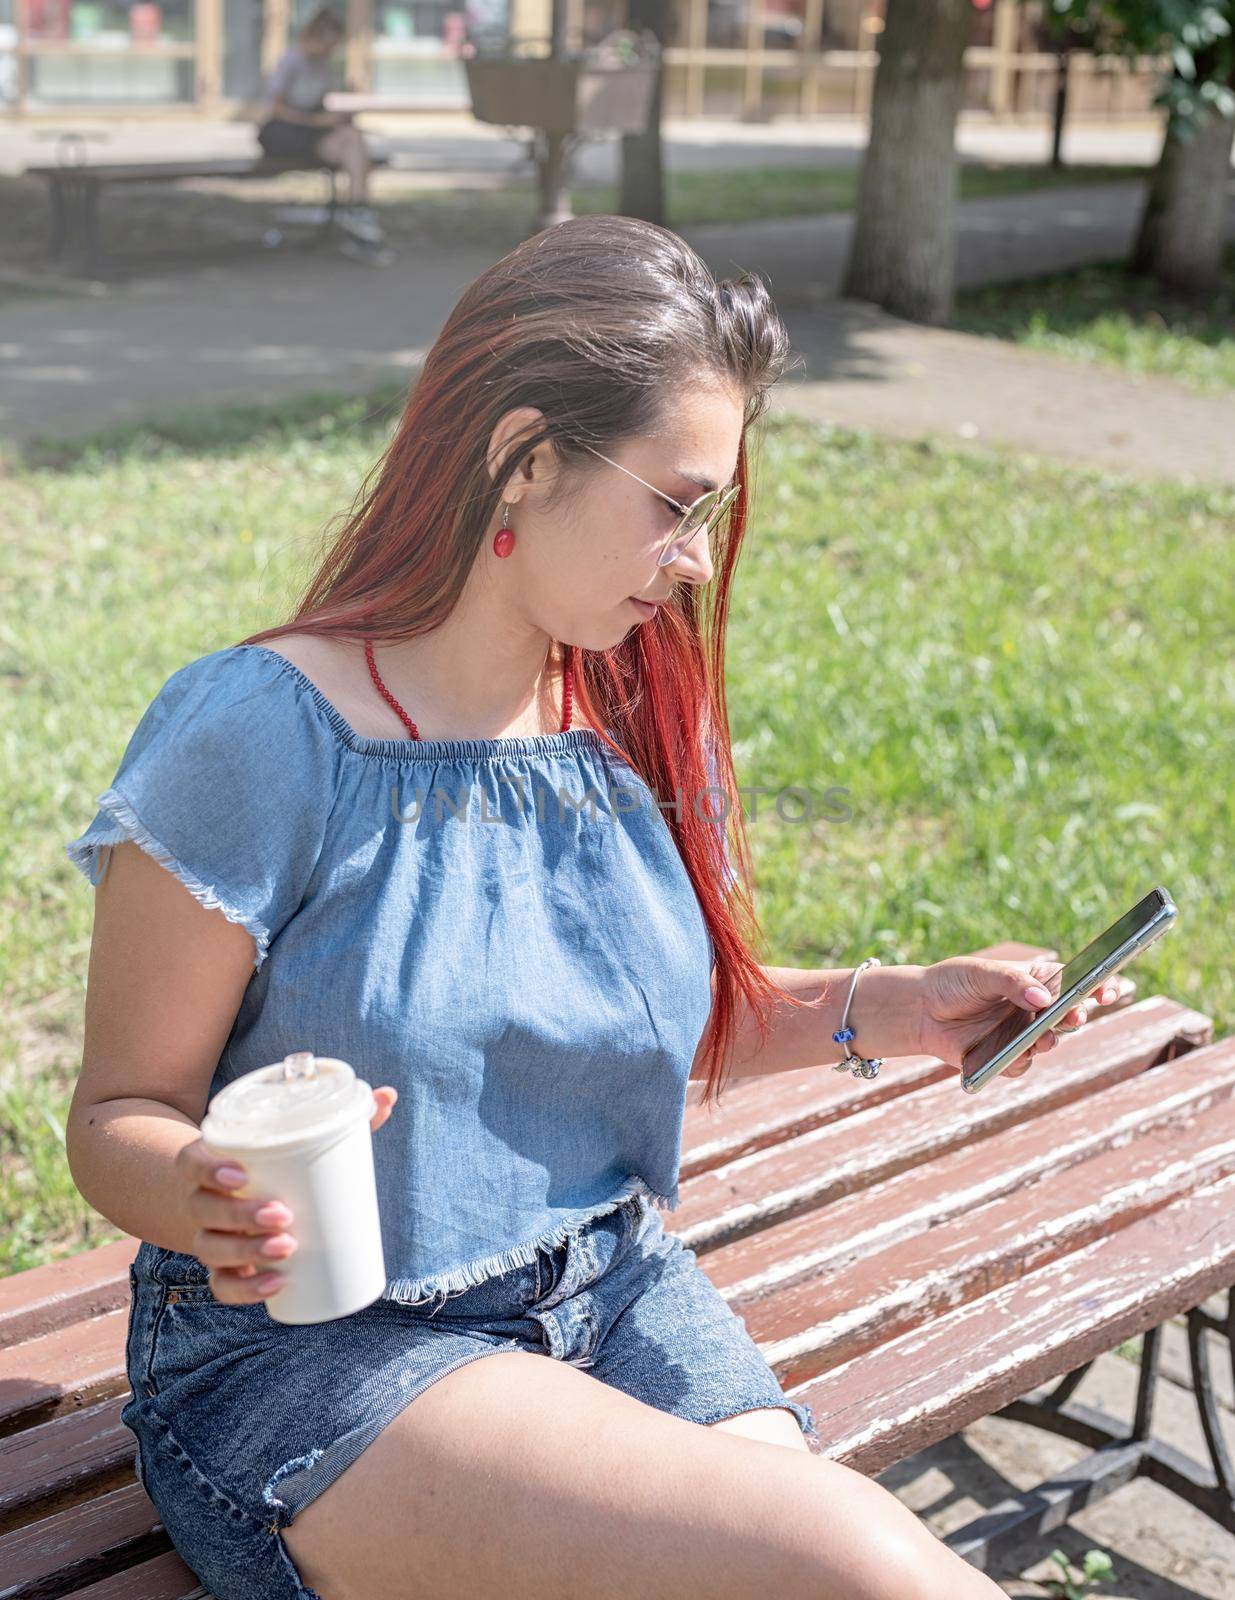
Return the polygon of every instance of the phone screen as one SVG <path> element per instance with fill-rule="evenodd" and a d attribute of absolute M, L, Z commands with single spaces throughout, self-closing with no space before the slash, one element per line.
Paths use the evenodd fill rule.
<path fill-rule="evenodd" d="M 1044 988 L 1056 999 L 1107 959 L 1145 924 L 1162 903 L 1160 894 L 1156 889 L 1120 918 L 1065 965 L 1060 965 L 1055 972 L 1041 979 Z M 1027 1009 L 1009 1001 L 1006 1016 L 968 1050 L 963 1059 L 963 1074 L 968 1077 L 1010 1044 L 1034 1019 Z M 1037 1014 L 1049 1008 L 1043 1006 Z"/>

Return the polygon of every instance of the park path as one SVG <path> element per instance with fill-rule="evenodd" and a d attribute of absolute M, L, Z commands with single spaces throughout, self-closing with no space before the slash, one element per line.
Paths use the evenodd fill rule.
<path fill-rule="evenodd" d="M 907 439 L 931 438 L 960 445 L 1002 449 L 1088 465 L 1131 476 L 1235 485 L 1235 391 L 1197 392 L 1171 380 L 1128 373 L 1096 362 L 1089 364 L 1051 353 L 1024 350 L 1003 341 L 924 327 L 894 318 L 863 302 L 836 301 L 812 314 L 789 309 L 784 316 L 796 352 L 806 363 L 805 372 L 791 371 L 772 391 L 773 409 Z"/>
<path fill-rule="evenodd" d="M 907 322 L 866 303 L 838 297 L 853 219 L 848 213 L 741 225 L 704 225 L 681 230 L 718 275 L 746 265 L 764 272 L 788 328 L 798 362 L 772 393 L 776 409 L 907 438 L 934 437 L 1058 457 L 1135 475 L 1235 484 L 1235 391 L 1199 392 L 1176 381 L 1018 347 L 1010 342 Z M 956 282 L 964 287 L 1013 281 L 1087 263 L 1126 257 L 1137 225 L 1145 184 L 1136 180 L 967 202 L 958 207 Z M 1235 174 L 1230 185 L 1228 230 L 1235 240 Z"/>
<path fill-rule="evenodd" d="M 320 388 L 359 392 L 388 377 L 408 382 L 464 287 L 490 263 L 490 252 L 466 249 L 402 259 L 379 271 L 330 255 L 288 263 L 274 256 L 110 285 L 103 296 L 14 297 L 0 304 L 0 434 L 21 443 L 43 433 L 65 435 L 173 406 L 270 397 Z M 1126 472 L 1235 483 L 1235 393 L 1197 393 L 1175 382 L 1016 348 L 1002 341 L 913 325 L 836 295 L 853 217 L 835 214 L 779 221 L 687 226 L 680 230 L 719 276 L 747 266 L 764 274 L 789 328 L 798 362 L 774 392 L 775 407 L 905 437 L 934 436 L 1088 462 Z M 1125 254 L 1135 226 L 1143 184 L 1135 180 L 965 202 L 958 207 L 957 278 L 964 285 L 1003 281 Z"/>

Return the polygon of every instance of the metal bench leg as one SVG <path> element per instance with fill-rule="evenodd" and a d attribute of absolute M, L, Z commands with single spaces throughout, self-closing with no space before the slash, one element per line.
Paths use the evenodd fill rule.
<path fill-rule="evenodd" d="M 50 242 L 50 255 L 53 265 L 85 271 L 93 264 L 92 228 L 97 228 L 97 184 L 73 171 L 66 170 L 65 174 L 52 180 L 52 222 Z"/>
<path fill-rule="evenodd" d="M 49 244 L 49 253 L 53 262 L 60 264 L 65 257 L 67 228 L 66 203 L 62 180 L 54 179 L 49 184 L 51 203 L 51 228 Z"/>
<path fill-rule="evenodd" d="M 1230 1532 L 1235 1533 L 1235 1471 L 1223 1437 L 1204 1333 L 1214 1333 L 1225 1339 L 1235 1378 L 1235 1291 L 1227 1290 L 1226 1314 L 1220 1319 L 1195 1306 L 1188 1314 L 1189 1354 L 1193 1389 L 1211 1460 L 1209 1467 L 1151 1436 L 1152 1412 L 1158 1378 L 1162 1324 L 1143 1334 L 1135 1418 L 1129 1431 L 1103 1411 L 1068 1399 L 1092 1362 L 1074 1370 L 1049 1394 L 1039 1399 L 1018 1398 L 993 1414 L 1032 1424 L 1090 1447 L 1093 1453 L 1036 1488 L 1011 1496 L 941 1541 L 983 1571 L 1015 1544 L 1060 1526 L 1085 1505 L 1095 1503 L 1140 1475 L 1168 1488 Z"/>
<path fill-rule="evenodd" d="M 87 271 L 96 271 L 101 262 L 102 255 L 99 228 L 99 184 L 91 181 L 84 184 L 82 210 L 83 232 L 83 265 Z"/>
<path fill-rule="evenodd" d="M 1223 1325 L 1200 1307 L 1192 1309 L 1188 1317 L 1190 1354 L 1202 1424 L 1219 1479 L 1229 1501 L 1235 1505 L 1235 1472 L 1220 1429 L 1215 1392 L 1210 1381 L 1207 1350 L 1202 1337 L 1204 1332 L 1211 1331 L 1226 1339 L 1228 1357 L 1231 1363 L 1232 1383 L 1235 1387 L 1235 1288 L 1227 1291 L 1227 1306 Z"/>

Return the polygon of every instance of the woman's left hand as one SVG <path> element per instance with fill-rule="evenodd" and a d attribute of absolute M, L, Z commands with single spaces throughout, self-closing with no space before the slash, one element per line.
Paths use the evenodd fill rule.
<path fill-rule="evenodd" d="M 1026 1022 L 1048 1007 L 1054 998 L 1039 980 L 1051 979 L 1061 971 L 1064 963 L 1039 959 L 1019 962 L 961 955 L 924 967 L 921 977 L 921 1050 L 961 1069 L 965 1052 L 1005 1015 L 1009 1001 L 1025 1009 Z M 1036 1052 L 1050 1051 L 1058 1041 L 1059 1034 L 1074 1032 L 1083 1027 L 1095 1005 L 1109 1003 L 1118 997 L 1121 988 L 1117 977 L 1111 977 L 1088 999 L 1072 1007 L 1004 1072 L 1006 1077 L 1023 1077 Z"/>
<path fill-rule="evenodd" d="M 389 1119 L 398 1098 L 398 1091 L 391 1086 L 382 1086 L 373 1091 L 376 1109 L 370 1124 L 371 1130 L 376 1131 Z"/>

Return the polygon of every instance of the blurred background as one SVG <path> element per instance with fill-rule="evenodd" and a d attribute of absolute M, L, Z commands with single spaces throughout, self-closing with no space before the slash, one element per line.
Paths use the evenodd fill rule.
<path fill-rule="evenodd" d="M 315 6 L 312 0 L 4 0 L 0 4 L 0 106 L 28 114 L 46 110 L 189 110 L 213 115 L 235 111 L 260 96 L 262 76 Z M 868 102 L 887 0 L 681 0 L 655 7 L 666 15 L 665 110 L 670 116 L 750 116 L 861 113 Z M 469 95 L 459 53 L 468 36 L 480 30 L 508 30 L 516 39 L 549 34 L 552 0 L 486 0 L 463 6 L 443 0 L 339 0 L 347 24 L 346 81 L 357 90 L 407 94 L 421 109 L 466 109 Z M 1001 114 L 1045 113 L 1054 99 L 1055 62 L 1042 20 L 1050 6 L 1007 0 L 971 6 L 964 72 L 964 108 Z M 1126 118 L 1148 111 L 1155 86 L 1152 61 L 1124 64 L 1108 52 L 1086 51 L 1073 63 L 1072 108 L 1078 115 Z M 574 0 L 566 7 L 568 39 L 576 47 L 627 24 L 625 0 Z"/>

